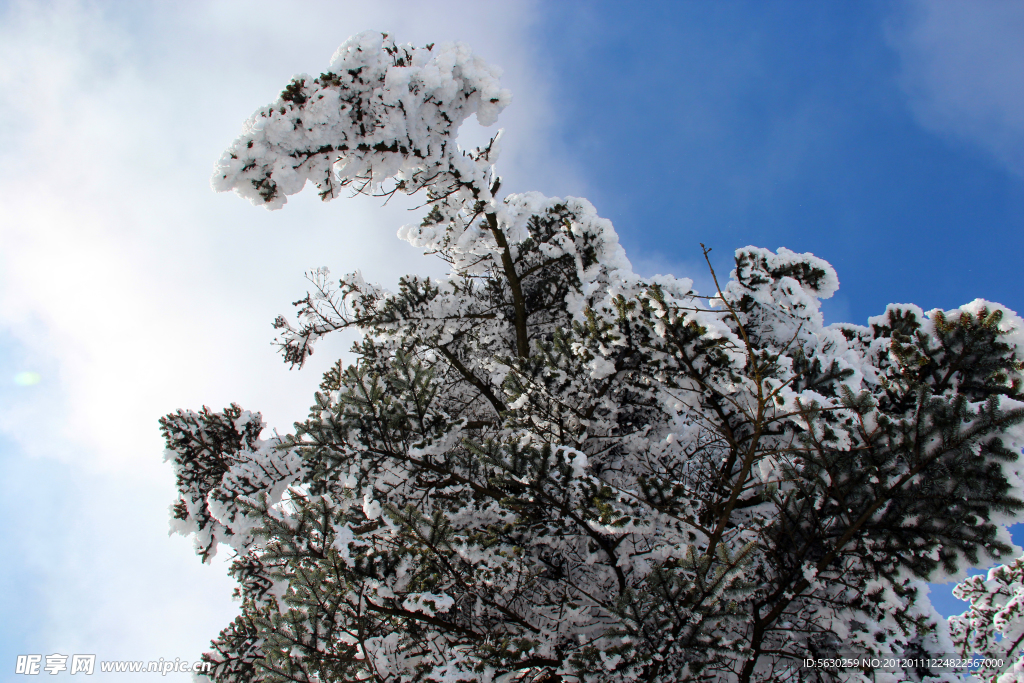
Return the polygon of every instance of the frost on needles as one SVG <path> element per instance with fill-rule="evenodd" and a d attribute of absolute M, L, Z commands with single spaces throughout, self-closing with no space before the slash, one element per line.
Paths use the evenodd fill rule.
<path fill-rule="evenodd" d="M 585 199 L 499 193 L 497 139 L 471 152 L 456 146 L 457 128 L 471 114 L 490 125 L 511 99 L 493 69 L 461 45 L 397 46 L 389 37 L 366 32 L 342 44 L 324 75 L 295 77 L 272 105 L 258 109 L 216 167 L 213 185 L 275 210 L 310 180 L 326 202 L 343 191 L 421 194 L 423 221 L 400 228 L 400 237 L 451 264 L 447 279 L 405 276 L 394 293 L 352 274 L 336 281 L 319 269 L 293 323 L 281 316 L 274 324 L 285 361 L 300 367 L 322 335 L 350 327 L 362 332 L 354 365 L 337 364 L 325 375 L 308 418 L 290 434 L 261 440 L 261 416 L 233 405 L 222 412 L 178 410 L 161 421 L 181 498 L 172 508 L 174 530 L 193 535 L 204 561 L 223 543 L 231 547 L 242 613 L 214 639 L 207 658 L 216 681 L 543 682 L 624 681 L 957 680 L 958 673 L 936 668 L 813 670 L 802 668 L 805 657 L 999 655 L 1012 678 L 1020 647 L 1022 587 L 1020 560 L 958 588 L 974 605 L 951 629 L 930 605 L 925 584 L 1008 559 L 1014 550 L 1005 529 L 1022 510 L 1022 320 L 1006 307 L 979 300 L 946 313 L 893 304 L 866 325 L 824 325 L 818 303 L 839 288 L 833 267 L 813 255 L 748 247 L 737 250 L 734 271 L 710 297 L 698 296 L 689 279 L 634 274 L 612 227 Z"/>

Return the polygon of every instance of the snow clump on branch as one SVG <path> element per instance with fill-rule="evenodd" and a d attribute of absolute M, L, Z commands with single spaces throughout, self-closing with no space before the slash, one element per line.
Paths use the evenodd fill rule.
<path fill-rule="evenodd" d="M 359 190 L 376 189 L 384 181 L 396 177 L 398 189 L 412 193 L 429 184 L 452 182 L 447 176 L 471 180 L 480 173 L 473 162 L 460 154 L 453 142 L 460 124 L 475 113 L 481 125 L 490 126 L 511 100 L 510 92 L 499 87 L 500 70 L 472 55 L 468 47 L 461 43 L 417 48 L 410 45 L 398 46 L 386 35 L 366 31 L 345 42 L 332 57 L 329 71 L 316 78 L 304 74 L 295 77 L 275 103 L 257 110 L 246 122 L 241 136 L 225 152 L 213 173 L 212 184 L 216 191 L 232 190 L 256 204 L 278 210 L 311 179 L 326 202 L 336 197 L 340 188 L 355 182 Z"/>

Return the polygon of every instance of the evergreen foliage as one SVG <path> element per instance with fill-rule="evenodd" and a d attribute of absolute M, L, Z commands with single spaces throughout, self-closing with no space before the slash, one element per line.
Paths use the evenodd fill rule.
<path fill-rule="evenodd" d="M 1004 307 L 979 300 L 947 313 L 894 304 L 866 326 L 823 324 L 818 302 L 839 288 L 833 267 L 812 255 L 747 247 L 736 251 L 736 269 L 711 297 L 696 294 L 689 279 L 635 275 L 611 227 L 586 200 L 526 194 L 501 196 L 492 165 L 499 145 L 462 153 L 454 141 L 459 124 L 473 113 L 489 124 L 510 100 L 493 70 L 460 45 L 398 47 L 386 36 L 363 33 L 343 45 L 320 78 L 297 77 L 274 104 L 257 111 L 218 166 L 213 184 L 275 209 L 311 179 L 328 201 L 344 184 L 364 193 L 424 192 L 428 209 L 422 223 L 402 228 L 400 236 L 451 264 L 446 280 L 406 276 L 395 293 L 368 283 L 357 272 L 334 282 L 325 269 L 314 271 L 294 324 L 281 316 L 274 324 L 285 361 L 300 367 L 323 335 L 351 327 L 362 332 L 354 363 L 327 372 L 307 419 L 286 436 L 261 440 L 262 418 L 233 405 L 221 413 L 180 411 L 161 420 L 181 497 L 172 510 L 176 530 L 195 534 L 197 552 L 207 561 L 222 542 L 231 546 L 242 614 L 212 641 L 215 681 L 565 681 L 956 680 L 955 673 L 925 665 L 893 670 L 803 668 L 807 656 L 947 656 L 956 651 L 945 622 L 931 607 L 924 583 L 1009 556 L 1013 549 L 1004 527 L 1023 507 L 1018 455 L 1024 445 L 1021 319 Z M 975 635 L 966 650 L 988 653 L 995 638 Z"/>

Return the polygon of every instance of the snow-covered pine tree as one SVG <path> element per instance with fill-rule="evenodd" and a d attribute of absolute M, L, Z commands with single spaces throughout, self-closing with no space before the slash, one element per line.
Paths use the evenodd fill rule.
<path fill-rule="evenodd" d="M 216 168 L 213 184 L 275 209 L 311 179 L 327 202 L 346 189 L 369 193 L 422 192 L 425 217 L 398 235 L 451 265 L 446 280 L 407 276 L 392 293 L 353 274 L 335 282 L 324 269 L 312 272 L 313 291 L 298 303 L 298 322 L 275 321 L 286 362 L 301 366 L 321 336 L 350 327 L 362 332 L 354 363 L 327 372 L 308 418 L 290 434 L 261 440 L 262 417 L 233 405 L 222 412 L 181 410 L 161 420 L 181 497 L 171 510 L 176 530 L 193 534 L 204 561 L 224 542 L 232 547 L 242 613 L 214 640 L 208 658 L 216 681 L 620 681 L 953 680 L 956 675 L 922 665 L 887 672 L 803 668 L 805 657 L 950 654 L 955 651 L 944 622 L 930 606 L 924 581 L 1007 556 L 1013 548 L 1004 527 L 1023 506 L 1018 455 L 1024 444 L 1020 318 L 1000 305 L 977 301 L 947 313 L 894 304 L 863 326 L 823 324 L 818 303 L 839 287 L 833 267 L 813 255 L 748 247 L 738 250 L 731 278 L 708 296 L 697 296 L 689 279 L 635 275 L 611 227 L 585 199 L 501 194 L 493 167 L 499 140 L 469 152 L 456 147 L 457 128 L 471 114 L 489 126 L 511 99 L 494 70 L 461 45 L 397 46 L 389 37 L 365 32 L 342 45 L 326 74 L 296 77 L 273 104 L 256 111 Z"/>

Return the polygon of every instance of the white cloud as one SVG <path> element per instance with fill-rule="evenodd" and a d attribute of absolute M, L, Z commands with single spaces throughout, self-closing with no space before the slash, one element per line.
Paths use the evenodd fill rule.
<path fill-rule="evenodd" d="M 1015 173 L 1024 175 L 1024 22 L 1024 4 L 1013 0 L 910 0 L 891 23 L 888 33 L 889 41 L 901 57 L 901 82 L 917 120 L 926 128 L 976 145 Z"/>
<path fill-rule="evenodd" d="M 26 480 L 41 480 L 12 535 L 34 551 L 9 573 L 32 569 L 47 600 L 32 617 L 43 625 L 37 651 L 94 651 L 102 658 L 195 656 L 234 613 L 222 567 L 202 567 L 180 538 L 166 539 L 167 507 L 173 496 L 170 468 L 162 463 L 156 418 L 179 407 L 223 407 L 232 401 L 263 411 L 268 423 L 283 430 L 305 415 L 320 374 L 349 342 L 326 343 L 303 372 L 289 372 L 270 345 L 272 320 L 304 292 L 303 271 L 326 264 L 339 274 L 360 267 L 369 277 L 391 285 L 405 272 L 438 272 L 440 268 L 394 237 L 410 206 L 363 198 L 322 206 L 313 194 L 298 196 L 281 212 L 265 212 L 236 197 L 211 193 L 207 182 L 214 162 L 255 108 L 272 100 L 294 73 L 324 70 L 334 49 L 349 35 L 370 28 L 389 30 L 401 42 L 465 41 L 488 60 L 501 66 L 516 98 L 499 123 L 508 128 L 500 169 L 508 188 L 562 194 L 581 190 L 577 172 L 553 154 L 547 131 L 553 119 L 539 65 L 531 62 L 530 31 L 538 10 L 532 3 L 417 2 L 367 3 L 190 2 L 132 6 L 68 1 L 12 2 L 0 12 L 0 326 L 13 345 L 0 370 L 40 375 L 36 385 L 0 384 L 0 433 L 17 446 L 5 458 L 26 453 L 31 459 L 10 470 Z M 47 497 L 63 512 L 32 523 L 30 516 L 48 510 Z"/>

